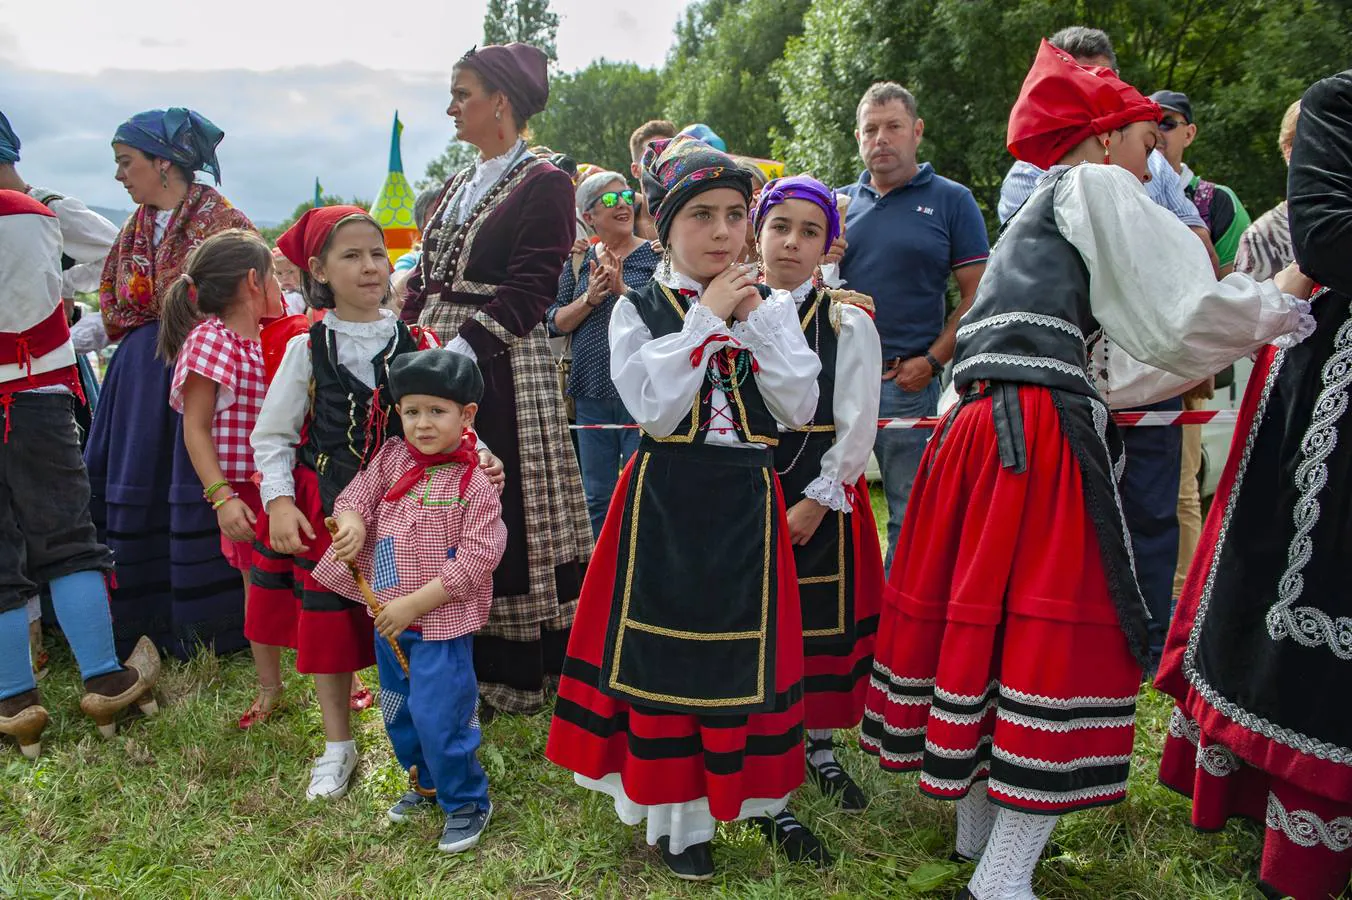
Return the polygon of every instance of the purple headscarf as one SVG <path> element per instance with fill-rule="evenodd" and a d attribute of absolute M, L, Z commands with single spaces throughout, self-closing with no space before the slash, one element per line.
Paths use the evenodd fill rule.
<path fill-rule="evenodd" d="M 819 206 L 826 216 L 827 230 L 826 248 L 830 247 L 841 233 L 841 223 L 833 190 L 809 175 L 796 175 L 773 179 L 765 185 L 753 212 L 753 223 L 756 235 L 759 236 L 762 226 L 771 209 L 791 199 L 807 200 Z"/>

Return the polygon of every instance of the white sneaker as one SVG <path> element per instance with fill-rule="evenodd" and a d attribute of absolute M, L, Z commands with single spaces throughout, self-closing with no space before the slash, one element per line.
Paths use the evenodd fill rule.
<path fill-rule="evenodd" d="M 311 780 L 306 793 L 307 800 L 324 799 L 336 800 L 347 794 L 357 761 L 357 754 L 353 750 L 342 749 L 327 752 L 316 760 L 313 766 Z"/>

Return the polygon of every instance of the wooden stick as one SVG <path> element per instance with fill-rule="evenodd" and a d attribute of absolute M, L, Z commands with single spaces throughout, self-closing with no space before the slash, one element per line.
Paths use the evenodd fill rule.
<path fill-rule="evenodd" d="M 365 578 L 358 568 L 355 562 L 344 561 L 358 588 L 366 605 L 373 613 L 378 614 L 384 606 L 375 595 Z M 406 676 L 409 674 L 409 665 L 406 657 L 396 639 L 386 637 L 387 641 L 391 647 Z M 337 533 L 338 527 L 337 519 L 329 517 L 323 521 L 331 536 Z"/>

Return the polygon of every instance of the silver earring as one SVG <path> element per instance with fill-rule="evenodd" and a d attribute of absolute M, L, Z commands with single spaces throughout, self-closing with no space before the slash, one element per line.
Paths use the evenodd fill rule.
<path fill-rule="evenodd" d="M 495 119 L 500 120 L 502 118 L 500 109 L 495 111 Z"/>
<path fill-rule="evenodd" d="M 163 189 L 167 189 L 168 186 L 167 169 L 160 169 L 160 177 L 161 185 Z"/>
<path fill-rule="evenodd" d="M 660 277 L 664 280 L 670 280 L 672 276 L 671 259 L 669 250 L 664 248 L 660 265 Z"/>

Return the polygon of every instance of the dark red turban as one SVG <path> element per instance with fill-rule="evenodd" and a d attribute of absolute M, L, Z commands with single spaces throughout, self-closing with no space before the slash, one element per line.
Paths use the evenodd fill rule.
<path fill-rule="evenodd" d="M 506 45 L 493 45 L 469 50 L 456 65 L 473 69 L 506 95 L 515 113 L 522 118 L 529 118 L 545 108 L 549 96 L 548 59 L 544 52 L 535 47 L 515 41 Z"/>

